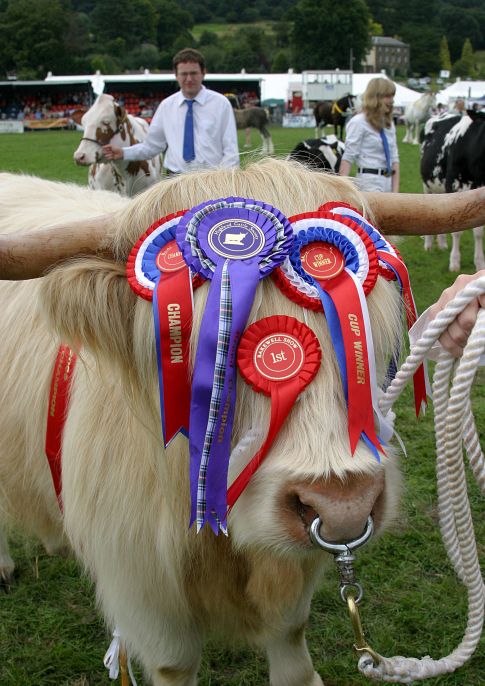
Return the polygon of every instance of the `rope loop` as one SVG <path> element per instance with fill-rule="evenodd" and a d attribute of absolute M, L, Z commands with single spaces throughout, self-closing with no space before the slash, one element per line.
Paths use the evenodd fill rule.
<path fill-rule="evenodd" d="M 380 681 L 406 684 L 452 672 L 462 666 L 474 653 L 482 633 L 485 611 L 485 586 L 480 567 L 467 490 L 463 452 L 464 445 L 472 472 L 481 490 L 485 495 L 485 464 L 471 407 L 470 392 L 485 346 L 485 311 L 482 307 L 462 355 L 458 362 L 446 351 L 441 351 L 434 371 L 433 386 L 437 463 L 437 475 L 439 522 L 444 546 L 455 571 L 468 591 L 468 621 L 462 641 L 449 656 L 436 660 L 426 656 L 420 659 L 397 656 L 389 658 L 378 656 L 380 660 L 364 652 L 359 660 L 358 669 L 365 676 Z M 438 314 L 421 337 L 412 347 L 409 355 L 380 401 L 381 410 L 386 414 L 440 335 L 469 303 L 485 292 L 485 276 L 470 283 Z"/>

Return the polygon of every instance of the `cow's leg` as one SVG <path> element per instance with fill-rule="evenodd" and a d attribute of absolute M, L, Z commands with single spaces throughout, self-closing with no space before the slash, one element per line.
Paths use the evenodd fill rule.
<path fill-rule="evenodd" d="M 453 272 L 457 272 L 460 270 L 461 262 L 460 244 L 461 232 L 456 232 L 452 234 L 452 247 L 450 255 L 449 266 L 449 271 Z"/>
<path fill-rule="evenodd" d="M 305 624 L 291 628 L 287 633 L 276 638 L 266 645 L 270 674 L 270 686 L 324 686 L 320 676 L 315 672 L 305 639 Z"/>
<path fill-rule="evenodd" d="M 477 227 L 473 229 L 474 239 L 474 263 L 477 270 L 485 269 L 485 262 L 483 248 L 483 227 Z"/>
<path fill-rule="evenodd" d="M 424 247 L 425 251 L 428 251 L 432 249 L 433 245 L 433 235 L 425 235 L 424 238 Z"/>
<path fill-rule="evenodd" d="M 445 250 L 448 248 L 447 239 L 447 235 L 445 234 L 438 234 L 437 237 L 437 244 L 439 249 L 441 250 Z"/>
<path fill-rule="evenodd" d="M 264 126 L 260 131 L 262 139 L 262 149 L 263 153 L 268 154 L 273 154 L 274 148 L 270 131 Z"/>
<path fill-rule="evenodd" d="M 177 585 L 173 586 L 167 583 L 166 598 L 162 590 L 165 586 L 163 579 L 158 579 L 161 588 L 151 584 L 144 585 L 142 578 L 138 583 L 128 583 L 129 579 L 135 579 L 136 575 L 120 580 L 120 576 L 109 563 L 103 571 L 102 578 L 97 580 L 97 593 L 101 601 L 104 613 L 117 628 L 126 645 L 127 653 L 142 665 L 153 686 L 196 686 L 203 645 L 202 637 L 193 616 L 184 608 L 184 598 L 176 593 Z M 126 573 L 126 569 L 121 565 L 122 571 Z M 133 547 L 131 554 L 135 555 Z"/>
<path fill-rule="evenodd" d="M 419 133 L 419 123 L 420 122 L 416 121 L 413 126 L 413 144 L 418 145 L 419 143 L 418 139 Z"/>
<path fill-rule="evenodd" d="M 152 678 L 153 686 L 197 686 L 197 674 L 199 667 L 199 660 L 196 664 L 184 666 L 179 665 L 175 666 L 168 666 L 160 667 L 152 673 Z"/>
<path fill-rule="evenodd" d="M 11 582 L 15 566 L 13 560 L 10 555 L 7 537 L 0 527 L 0 589 L 7 590 Z"/>
<path fill-rule="evenodd" d="M 153 686 L 197 686 L 197 676 L 200 665 L 202 646 L 199 634 L 195 629 L 183 623 L 171 622 L 170 631 L 161 632 L 157 642 L 161 651 L 156 662 L 151 662 L 157 666 L 150 670 Z"/>
<path fill-rule="evenodd" d="M 410 139 L 410 135 L 409 126 L 407 122 L 405 125 L 405 135 L 402 142 L 405 143 L 406 143 L 410 142 L 409 137 Z"/>

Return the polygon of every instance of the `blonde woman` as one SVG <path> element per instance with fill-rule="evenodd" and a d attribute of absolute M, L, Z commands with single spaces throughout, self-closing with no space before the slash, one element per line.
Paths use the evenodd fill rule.
<path fill-rule="evenodd" d="M 354 161 L 357 167 L 357 175 L 359 188 L 364 191 L 399 192 L 400 171 L 395 127 L 392 118 L 395 84 L 387 78 L 379 77 L 370 80 L 363 95 L 362 112 L 351 118 L 346 127 L 345 152 L 342 159 L 339 174 L 345 176 L 349 176 Z"/>

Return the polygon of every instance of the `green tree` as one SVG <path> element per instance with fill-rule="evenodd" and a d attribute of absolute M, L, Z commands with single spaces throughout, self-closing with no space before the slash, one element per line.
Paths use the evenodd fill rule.
<path fill-rule="evenodd" d="M 271 54 L 273 46 L 273 42 L 269 35 L 256 28 L 248 27 L 244 29 L 236 31 L 233 35 L 225 38 L 225 57 L 223 71 L 233 72 L 237 72 L 245 69 L 249 72 L 269 72 L 271 64 Z"/>
<path fill-rule="evenodd" d="M 271 66 L 271 71 L 274 73 L 280 73 L 287 72 L 291 65 L 290 62 L 290 55 L 288 50 L 281 49 L 275 53 L 273 59 Z"/>
<path fill-rule="evenodd" d="M 190 32 L 194 24 L 194 20 L 192 14 L 181 7 L 180 4 L 172 0 L 152 0 L 154 6 L 156 10 L 156 40 L 160 50 L 167 52 L 171 52 L 176 41 L 179 43 L 181 38 L 187 47 L 193 43 L 193 38 Z"/>
<path fill-rule="evenodd" d="M 369 32 L 371 36 L 384 36 L 384 31 L 383 26 L 379 23 L 371 19 L 369 23 Z"/>
<path fill-rule="evenodd" d="M 61 0 L 37 0 L 34 4 L 29 0 L 10 0 L 4 11 L 0 15 L 0 69 L 2 73 L 15 71 L 18 77 L 34 74 L 37 77 L 45 77 L 47 71 L 58 73 L 69 73 L 72 63 L 72 56 L 64 40 L 69 28 L 70 16 L 70 4 Z"/>
<path fill-rule="evenodd" d="M 156 26 L 157 14 L 151 0 L 98 0 L 90 16 L 93 31 L 96 35 L 97 42 L 100 46 L 108 41 L 120 38 L 125 40 L 127 45 L 134 46 L 139 45 L 145 42 L 156 43 Z"/>
<path fill-rule="evenodd" d="M 470 77 L 474 78 L 476 75 L 476 70 L 474 62 L 474 53 L 472 44 L 469 38 L 466 38 L 464 42 L 460 59 L 453 64 L 452 71 L 453 76 L 466 77 Z"/>
<path fill-rule="evenodd" d="M 446 36 L 442 36 L 440 44 L 440 65 L 442 70 L 446 70 L 451 71 L 451 60 L 450 53 Z"/>
<path fill-rule="evenodd" d="M 348 0 L 344 3 L 339 0 L 299 0 L 289 14 L 289 18 L 294 22 L 291 34 L 291 45 L 295 66 L 298 70 L 348 68 L 351 51 L 354 59 L 354 69 L 362 62 L 370 46 L 369 27 L 370 15 L 365 0 Z"/>
<path fill-rule="evenodd" d="M 480 22 L 480 15 L 472 12 L 462 7 L 445 6 L 438 15 L 445 35 L 447 36 L 452 62 L 460 58 L 461 53 L 464 42 L 468 36 L 474 46 L 479 46 L 483 40 L 483 35 L 485 31 L 485 24 L 483 24 L 484 15 L 481 16 L 482 22 Z"/>

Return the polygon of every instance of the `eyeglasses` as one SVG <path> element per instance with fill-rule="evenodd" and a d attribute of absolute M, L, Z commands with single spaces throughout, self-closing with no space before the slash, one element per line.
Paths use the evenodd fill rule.
<path fill-rule="evenodd" d="M 193 71 L 191 72 L 178 72 L 177 74 L 177 78 L 183 80 L 185 80 L 189 78 L 195 78 L 203 75 L 202 72 L 198 71 Z"/>

